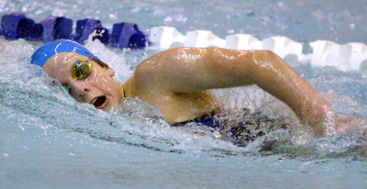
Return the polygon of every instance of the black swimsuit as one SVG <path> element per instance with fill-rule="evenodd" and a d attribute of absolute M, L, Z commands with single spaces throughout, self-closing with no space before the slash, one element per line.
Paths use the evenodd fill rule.
<path fill-rule="evenodd" d="M 224 113 L 220 113 L 212 115 L 203 116 L 189 122 L 174 124 L 173 127 L 177 127 L 184 126 L 188 123 L 193 122 L 201 126 L 201 125 L 210 127 L 214 129 L 218 130 L 227 135 L 230 135 L 234 143 L 239 146 L 246 146 L 250 142 L 254 141 L 258 137 L 263 136 L 273 131 L 280 129 L 286 129 L 289 127 L 283 120 L 279 119 L 271 119 L 264 115 L 259 112 L 251 113 L 249 109 L 245 108 L 242 112 L 236 114 Z"/>

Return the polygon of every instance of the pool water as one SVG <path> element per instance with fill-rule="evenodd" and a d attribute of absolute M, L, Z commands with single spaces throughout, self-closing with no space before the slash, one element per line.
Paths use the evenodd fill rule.
<path fill-rule="evenodd" d="M 171 127 L 161 119 L 159 111 L 148 104 L 135 99 L 127 99 L 116 112 L 108 113 L 96 109 L 91 105 L 78 103 L 41 71 L 38 67 L 29 64 L 31 55 L 41 43 L 18 40 L 9 42 L 0 36 L 0 117 L 1 121 L 0 144 L 0 188 L 48 187 L 79 188 L 122 187 L 133 188 L 193 188 L 256 188 L 260 187 L 275 188 L 364 188 L 367 175 L 365 125 L 361 122 L 360 129 L 327 138 L 315 138 L 309 128 L 301 125 L 288 108 L 256 87 L 216 90 L 226 105 L 226 109 L 236 110 L 246 108 L 255 111 L 260 110 L 270 117 L 285 119 L 293 128 L 292 133 L 281 131 L 273 132 L 244 147 L 239 147 L 215 129 L 199 127 L 193 124 L 180 128 Z M 152 1 L 112 1 L 108 3 L 96 0 L 86 1 L 64 1 L 54 2 L 0 1 L 0 13 L 22 12 L 38 22 L 49 15 L 64 16 L 76 20 L 90 17 L 100 19 L 105 27 L 111 28 L 114 23 L 124 21 L 135 22 L 147 35 L 151 27 L 164 25 L 176 27 L 182 33 L 196 29 L 211 30 L 222 38 L 233 33 L 249 33 L 260 39 L 276 35 L 283 35 L 305 44 L 305 53 L 310 50 L 308 43 L 318 39 L 331 40 L 341 44 L 349 42 L 367 42 L 365 25 L 367 4 L 360 1 L 354 1 L 347 4 L 342 0 L 310 1 L 230 1 L 222 2 L 218 0 L 209 2 L 168 0 Z M 365 75 L 355 72 L 342 72 L 330 67 L 312 68 L 294 60 L 288 60 L 289 64 L 305 79 L 328 98 L 336 112 L 363 118 L 367 118 L 366 107 L 367 80 Z M 97 42 L 88 41 L 86 46 L 100 58 L 108 63 L 117 73 L 116 80 L 123 82 L 129 77 L 138 63 L 161 50 L 153 48 L 134 50 L 108 48 Z M 274 139 L 278 142 L 268 148 L 264 148 L 265 141 Z"/>

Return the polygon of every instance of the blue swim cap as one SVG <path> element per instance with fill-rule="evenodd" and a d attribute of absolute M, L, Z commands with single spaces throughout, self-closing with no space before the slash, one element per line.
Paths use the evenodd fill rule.
<path fill-rule="evenodd" d="M 93 59 L 102 62 L 98 57 L 94 56 L 93 55 L 90 51 L 81 45 L 73 41 L 69 40 L 56 40 L 58 41 L 49 42 L 43 45 L 38 49 L 36 50 L 32 56 L 31 60 L 31 64 L 34 64 L 43 67 L 43 66 L 49 58 L 56 54 L 64 52 L 70 52 L 79 54 Z"/>

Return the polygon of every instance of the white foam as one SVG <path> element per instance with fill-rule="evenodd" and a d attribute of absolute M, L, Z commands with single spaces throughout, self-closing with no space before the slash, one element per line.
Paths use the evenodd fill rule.
<path fill-rule="evenodd" d="M 85 44 L 85 47 L 89 50 L 96 56 L 97 56 L 104 62 L 114 69 L 117 74 L 116 73 L 115 78 L 120 81 L 126 80 L 127 77 L 131 76 L 132 72 L 129 65 L 126 62 L 125 55 L 126 49 L 125 49 L 119 54 L 110 49 L 98 40 L 92 40 L 92 37 L 98 34 L 92 33 L 89 37 Z"/>

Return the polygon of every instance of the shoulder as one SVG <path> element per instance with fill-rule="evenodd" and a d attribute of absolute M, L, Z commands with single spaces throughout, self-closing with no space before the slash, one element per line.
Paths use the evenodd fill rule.
<path fill-rule="evenodd" d="M 146 59 L 139 64 L 136 68 L 134 72 L 136 76 L 138 76 L 146 74 L 153 72 L 158 72 L 160 73 L 165 69 L 169 68 L 174 65 L 177 66 L 182 62 L 183 62 L 189 58 L 185 57 L 185 55 L 187 55 L 191 54 L 198 49 L 194 48 L 172 48 L 174 49 L 169 49 L 158 53 Z"/>

